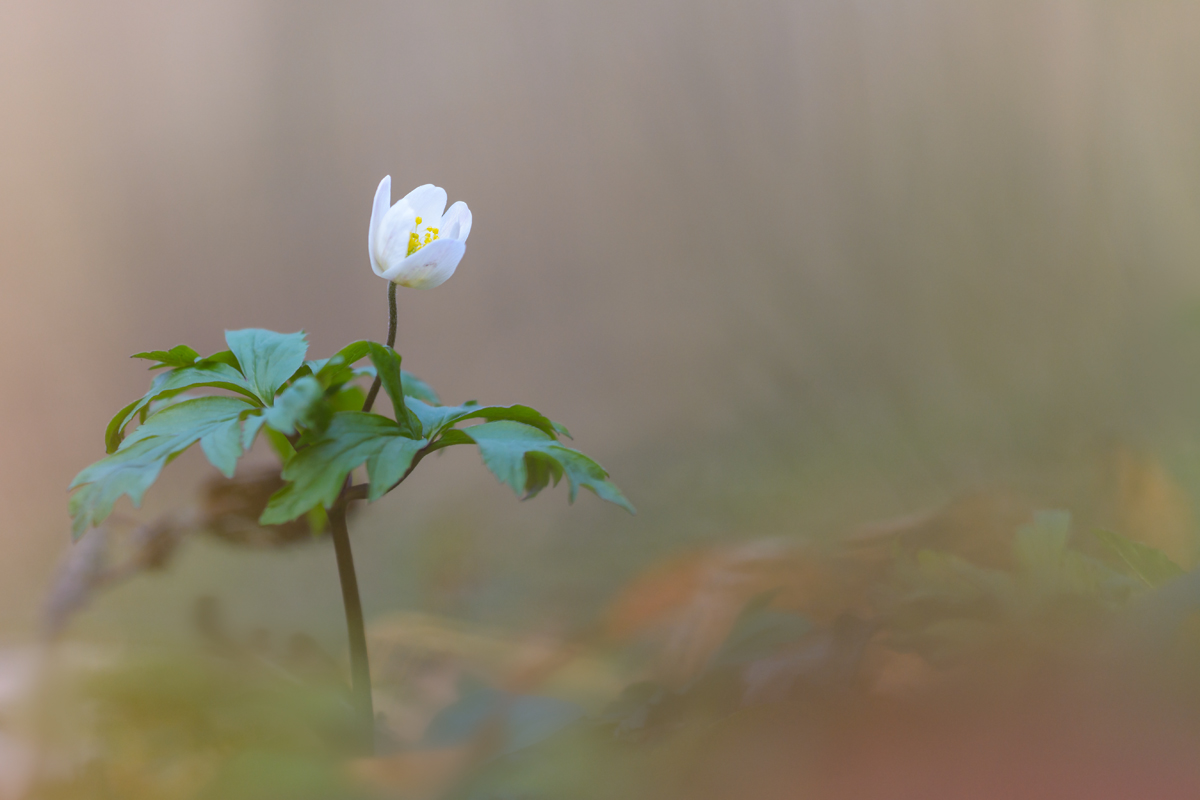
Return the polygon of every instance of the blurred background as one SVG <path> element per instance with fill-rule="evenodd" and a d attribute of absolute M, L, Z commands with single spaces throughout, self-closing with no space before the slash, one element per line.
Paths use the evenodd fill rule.
<path fill-rule="evenodd" d="M 0 466 L 0 503 L 6 512 L 0 564 L 0 638 L 21 643 L 34 632 L 49 579 L 70 545 L 66 484 L 103 452 L 103 428 L 113 413 L 143 392 L 151 375 L 128 354 L 186 343 L 206 354 L 223 348 L 224 328 L 306 329 L 314 357 L 386 332 L 386 286 L 370 271 L 364 242 L 374 186 L 389 173 L 398 192 L 431 181 L 470 205 L 476 221 L 459 273 L 438 291 L 401 290 L 398 351 L 447 401 L 526 402 L 565 422 L 640 509 L 634 518 L 586 493 L 570 508 L 562 488 L 520 504 L 467 452 L 448 452 L 353 523 L 367 617 L 419 610 L 517 630 L 564 631 L 595 614 L 646 565 L 687 548 L 776 537 L 822 540 L 982 494 L 1033 508 L 1067 508 L 1082 525 L 1165 531 L 1183 563 L 1194 551 L 1192 503 L 1200 489 L 1200 148 L 1200 7 L 1190 3 L 722 2 L 361 2 L 58 3 L 10 0 L 0 5 L 0 368 L 0 412 L 9 423 Z M 199 539 L 163 574 L 136 579 L 99 599 L 76 621 L 75 636 L 92 641 L 161 643 L 187 638 L 197 597 L 215 597 L 241 628 L 302 632 L 339 654 L 345 638 L 333 553 L 322 544 L 252 554 Z M 151 491 L 139 519 L 184 503 L 208 464 L 190 452 Z"/>

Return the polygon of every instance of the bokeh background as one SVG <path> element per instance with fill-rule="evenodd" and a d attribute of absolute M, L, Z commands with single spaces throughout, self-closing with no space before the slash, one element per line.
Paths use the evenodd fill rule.
<path fill-rule="evenodd" d="M 691 543 L 776 535 L 830 536 L 875 520 L 919 512 L 971 491 L 1010 491 L 1089 521 L 1117 513 L 1100 501 L 1120 454 L 1134 453 L 1177 488 L 1173 519 L 1190 526 L 1188 502 L 1200 483 L 1198 425 L 1200 198 L 1200 7 L 1190 3 L 724 2 L 359 2 L 59 3 L 10 0 L 0 5 L 0 410 L 6 425 L 0 471 L 0 636 L 16 642 L 33 632 L 49 576 L 69 545 L 66 484 L 102 451 L 103 426 L 150 378 L 130 353 L 186 343 L 205 353 L 221 349 L 224 328 L 306 329 L 315 355 L 386 332 L 385 286 L 369 269 L 364 241 L 374 186 L 388 172 L 399 189 L 433 181 L 470 205 L 477 220 L 459 274 L 435 292 L 402 291 L 399 347 L 407 365 L 452 401 L 529 402 L 568 424 L 640 508 L 636 518 L 586 495 L 569 508 L 562 488 L 521 505 L 467 452 L 447 454 L 358 518 L 356 538 L 368 616 L 405 607 L 548 630 L 586 616 L 646 562 Z M 241 625 L 305 631 L 336 649 L 345 641 L 332 552 L 321 545 L 252 555 L 200 540 L 165 575 L 142 578 L 105 596 L 78 621 L 80 635 L 119 640 L 181 637 L 196 596 L 217 595 Z M 187 500 L 204 460 L 190 453 L 150 493 L 146 518 Z"/>

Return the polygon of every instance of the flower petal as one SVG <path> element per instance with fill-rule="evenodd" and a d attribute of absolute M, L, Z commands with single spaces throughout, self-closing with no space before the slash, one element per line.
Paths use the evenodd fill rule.
<path fill-rule="evenodd" d="M 472 223 L 472 215 L 466 203 L 462 201 L 456 201 L 442 216 L 440 224 L 440 237 L 454 239 L 465 242 L 471 229 Z"/>
<path fill-rule="evenodd" d="M 372 268 L 377 275 L 382 273 L 377 263 L 377 252 L 378 232 L 385 216 L 389 209 L 391 198 L 391 180 L 389 174 L 380 183 L 375 194 L 369 228 L 369 252 Z"/>
<path fill-rule="evenodd" d="M 443 238 L 431 242 L 382 273 L 382 277 L 405 287 L 424 289 L 435 288 L 450 278 L 455 271 L 465 252 L 465 245 L 461 240 Z"/>
<path fill-rule="evenodd" d="M 398 204 L 406 205 L 415 212 L 415 217 L 422 217 L 422 225 L 428 226 L 436 220 L 440 219 L 446 206 L 447 194 L 445 190 L 431 184 L 426 184 L 418 187 L 407 194 Z"/>
<path fill-rule="evenodd" d="M 403 261 L 408 255 L 410 236 L 415 230 L 415 212 L 402 201 L 396 203 L 384 216 L 377 235 L 375 252 L 376 274 L 385 277 L 388 270 Z"/>

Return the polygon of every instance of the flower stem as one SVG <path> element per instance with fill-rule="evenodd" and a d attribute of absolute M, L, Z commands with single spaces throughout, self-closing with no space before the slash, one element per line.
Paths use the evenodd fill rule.
<path fill-rule="evenodd" d="M 389 302 L 389 327 L 387 341 L 388 347 L 394 347 L 397 331 L 397 317 L 396 284 L 389 282 L 388 298 Z M 372 385 L 367 396 L 362 411 L 370 411 L 381 387 L 381 379 L 378 375 Z"/>
<path fill-rule="evenodd" d="M 346 519 L 346 500 L 340 500 L 329 512 L 332 533 L 347 623 L 350 655 L 352 703 L 357 717 L 355 744 L 355 750 L 366 756 L 374 755 L 374 731 L 375 725 L 370 672 L 363 614 Z"/>
<path fill-rule="evenodd" d="M 348 480 L 338 501 L 329 511 L 329 516 L 347 623 L 350 656 L 352 700 L 360 725 L 355 749 L 367 756 L 374 755 L 374 731 L 375 725 L 368 653 L 365 632 L 365 624 L 346 518 L 346 507 L 352 498 L 345 493 L 350 484 Z M 389 283 L 389 324 L 387 346 L 394 347 L 397 331 L 396 283 Z M 370 411 L 381 387 L 381 379 L 377 376 L 364 403 L 363 411 Z"/>

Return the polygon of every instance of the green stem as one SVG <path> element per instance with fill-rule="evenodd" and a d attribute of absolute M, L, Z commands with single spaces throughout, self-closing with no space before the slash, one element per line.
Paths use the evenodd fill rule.
<path fill-rule="evenodd" d="M 388 347 L 394 348 L 397 331 L 397 319 L 396 284 L 389 282 L 388 298 L 389 302 L 389 327 L 387 341 Z M 371 387 L 362 409 L 369 412 L 372 408 L 381 386 L 381 378 L 377 376 Z"/>
<path fill-rule="evenodd" d="M 346 518 L 346 508 L 351 499 L 343 488 L 342 496 L 329 512 L 329 517 L 333 538 L 347 624 L 350 656 L 352 701 L 359 720 L 357 750 L 368 756 L 374 755 L 374 715 L 369 660 L 365 632 L 365 624 Z M 397 331 L 396 283 L 389 283 L 389 325 L 387 345 L 394 348 Z M 381 387 L 381 379 L 377 376 L 364 403 L 363 411 L 370 411 Z"/>
<path fill-rule="evenodd" d="M 356 750 L 367 756 L 374 756 L 374 715 L 370 671 L 363 613 L 346 520 L 346 504 L 344 500 L 338 502 L 329 512 L 329 516 L 343 598 L 348 631 L 350 657 L 352 702 L 358 719 L 357 723 Z"/>

